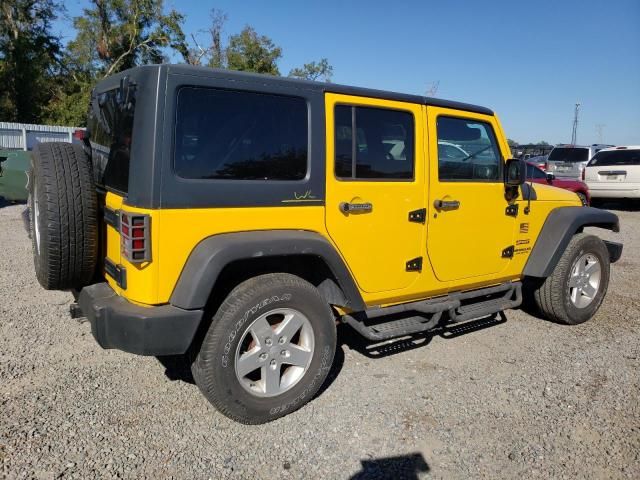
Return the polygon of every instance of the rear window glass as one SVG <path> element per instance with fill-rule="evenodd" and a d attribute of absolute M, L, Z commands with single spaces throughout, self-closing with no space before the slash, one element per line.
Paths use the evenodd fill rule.
<path fill-rule="evenodd" d="M 125 105 L 122 101 L 119 89 L 93 94 L 89 114 L 87 127 L 92 154 L 92 161 L 94 168 L 94 177 L 97 184 L 122 193 L 128 193 L 131 140 L 133 136 L 133 123 L 136 99 L 135 98 L 135 91 L 133 87 L 129 93 L 129 100 Z"/>
<path fill-rule="evenodd" d="M 184 87 L 179 90 L 177 102 L 174 161 L 175 171 L 180 177 L 194 179 L 265 180 L 300 180 L 306 177 L 308 149 L 308 126 L 307 103 L 303 98 L 224 90 L 209 88 Z"/>
<path fill-rule="evenodd" d="M 588 166 L 617 166 L 640 165 L 640 150 L 614 150 L 610 151 L 600 151 L 593 157 Z"/>
<path fill-rule="evenodd" d="M 560 148 L 554 148 L 551 152 L 548 158 L 549 161 L 580 162 L 586 162 L 589 158 L 589 149 L 585 148 Z"/>
<path fill-rule="evenodd" d="M 389 109 L 341 105 L 336 105 L 335 110 L 335 175 L 341 179 L 409 180 L 413 179 L 414 169 L 414 120 L 411 112 Z"/>

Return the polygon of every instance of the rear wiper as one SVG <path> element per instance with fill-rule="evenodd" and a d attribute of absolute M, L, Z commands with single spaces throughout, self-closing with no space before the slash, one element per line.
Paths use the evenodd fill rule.
<path fill-rule="evenodd" d="M 481 149 L 461 159 L 461 161 L 466 161 L 470 159 L 487 150 L 492 147 L 492 145 L 488 145 L 488 146 Z"/>

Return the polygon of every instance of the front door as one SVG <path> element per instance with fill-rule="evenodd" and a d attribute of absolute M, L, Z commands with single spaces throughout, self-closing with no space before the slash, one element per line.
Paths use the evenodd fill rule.
<path fill-rule="evenodd" d="M 452 281 L 497 274 L 506 268 L 510 262 L 508 249 L 513 243 L 515 217 L 506 215 L 507 203 L 503 181 L 503 171 L 504 155 L 497 140 L 498 125 L 495 117 L 435 107 L 427 107 L 430 160 L 429 206 L 432 210 L 429 218 L 427 248 L 429 257 L 437 278 L 442 281 Z"/>
<path fill-rule="evenodd" d="M 327 173 L 326 208 L 326 227 L 331 238 L 344 258 L 361 289 L 371 293 L 403 289 L 412 284 L 419 276 L 419 269 L 406 263 L 423 255 L 421 244 L 424 223 L 409 221 L 409 212 L 423 208 L 426 197 L 424 181 L 424 108 L 420 105 L 384 100 L 333 94 L 326 94 Z"/>

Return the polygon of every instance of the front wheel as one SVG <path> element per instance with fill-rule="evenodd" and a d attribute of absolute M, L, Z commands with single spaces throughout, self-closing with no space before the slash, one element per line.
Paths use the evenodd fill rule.
<path fill-rule="evenodd" d="M 578 324 L 586 321 L 593 317 L 601 305 L 608 287 L 610 272 L 610 264 L 608 251 L 603 241 L 596 236 L 582 233 L 573 237 L 552 273 L 534 293 L 535 302 L 542 313 L 549 319 L 567 324 Z"/>
<path fill-rule="evenodd" d="M 314 286 L 299 277 L 283 273 L 274 273 L 255 277 L 240 284 L 230 293 L 214 316 L 199 351 L 195 355 L 192 362 L 192 372 L 196 383 L 204 395 L 221 413 L 241 423 L 252 424 L 266 423 L 298 409 L 314 396 L 326 378 L 332 363 L 336 346 L 336 328 L 331 310 Z"/>

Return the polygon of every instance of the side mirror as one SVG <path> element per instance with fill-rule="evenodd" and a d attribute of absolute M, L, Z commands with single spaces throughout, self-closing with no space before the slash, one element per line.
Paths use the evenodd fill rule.
<path fill-rule="evenodd" d="M 551 184 L 555 179 L 555 174 L 548 172 L 550 173 L 546 173 L 546 178 L 547 182 Z"/>
<path fill-rule="evenodd" d="M 514 186 L 516 187 L 525 183 L 526 183 L 526 164 L 523 160 L 517 159 L 507 159 L 505 167 L 505 177 L 504 182 L 506 186 Z"/>

